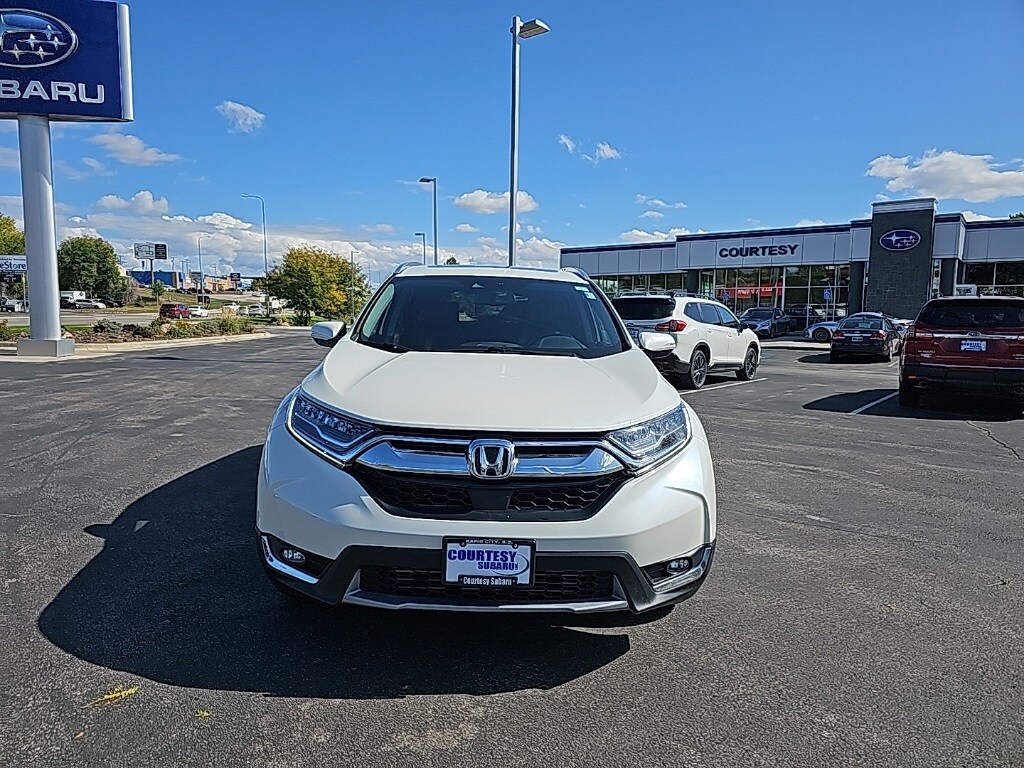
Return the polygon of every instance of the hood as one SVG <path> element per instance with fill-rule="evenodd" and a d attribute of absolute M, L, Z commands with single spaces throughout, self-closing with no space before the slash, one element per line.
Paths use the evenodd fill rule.
<path fill-rule="evenodd" d="M 403 427 L 490 431 L 561 432 L 597 432 L 629 426 L 666 412 L 679 403 L 679 393 L 666 382 L 642 350 L 637 349 L 597 359 L 500 354 L 413 352 L 397 354 L 358 344 L 346 338 L 339 343 L 301 385 L 315 399 L 375 423 Z"/>

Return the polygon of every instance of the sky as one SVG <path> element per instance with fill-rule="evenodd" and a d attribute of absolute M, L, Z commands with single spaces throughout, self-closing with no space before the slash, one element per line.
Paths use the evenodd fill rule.
<path fill-rule="evenodd" d="M 422 257 L 419 231 L 425 231 L 431 259 L 432 195 L 422 176 L 438 177 L 440 256 L 497 263 L 506 259 L 512 14 L 544 20 L 552 32 L 522 43 L 518 261 L 556 267 L 560 247 L 673 239 L 676 234 L 842 222 L 868 215 L 873 201 L 934 195 L 942 212 L 965 211 L 969 217 L 1002 217 L 1024 209 L 1024 102 L 1017 96 L 1024 67 L 1024 1 L 992 0 L 979 4 L 931 0 L 838 2 L 660 0 L 608 2 L 466 0 L 349 2 L 311 0 L 286 6 L 259 0 L 140 0 L 131 6 L 136 120 L 129 124 L 55 124 L 53 146 L 58 237 L 96 233 L 110 240 L 130 268 L 133 241 L 166 242 L 177 267 L 187 257 L 194 271 L 200 234 L 206 272 L 263 273 L 261 207 L 243 192 L 265 197 L 271 267 L 292 244 L 313 243 L 356 260 L 376 282 L 398 263 Z M 0 120 L 0 211 L 21 219 L 16 123 Z"/>

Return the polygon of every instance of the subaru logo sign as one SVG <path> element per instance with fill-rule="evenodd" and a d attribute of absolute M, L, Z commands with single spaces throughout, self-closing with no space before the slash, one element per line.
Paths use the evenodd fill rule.
<path fill-rule="evenodd" d="M 892 251 L 904 251 L 912 249 L 920 243 L 921 237 L 918 233 L 912 230 L 904 229 L 897 229 L 886 233 L 880 239 L 881 246 L 887 250 Z"/>
<path fill-rule="evenodd" d="M 71 27 L 55 17 L 35 11 L 20 9 L 0 8 L 0 66 L 30 68 L 49 66 L 63 61 L 74 53 L 78 45 L 78 37 Z"/>

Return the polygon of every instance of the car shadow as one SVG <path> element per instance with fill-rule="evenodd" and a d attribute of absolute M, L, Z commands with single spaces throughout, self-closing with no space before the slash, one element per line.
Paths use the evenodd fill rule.
<path fill-rule="evenodd" d="M 839 361 L 831 361 L 828 351 L 817 354 L 806 355 L 797 359 L 797 362 L 811 364 L 822 364 L 834 366 L 838 368 L 864 365 L 868 365 L 880 367 L 885 367 L 891 362 L 880 357 L 863 356 L 845 357 Z"/>
<path fill-rule="evenodd" d="M 982 420 L 992 422 L 1007 422 L 1024 418 L 1024 408 L 1003 399 L 954 393 L 926 394 L 922 397 L 920 407 L 902 407 L 894 396 L 861 413 L 866 416 L 907 418 L 938 421 L 965 421 Z M 895 394 L 894 388 L 879 388 L 832 395 L 803 404 L 803 409 L 807 410 L 849 414 L 861 407 Z"/>
<path fill-rule="evenodd" d="M 66 585 L 38 617 L 39 630 L 55 645 L 85 661 L 171 685 L 208 689 L 260 692 L 270 696 L 360 699 L 392 698 L 429 694 L 489 694 L 530 689 L 550 689 L 597 670 L 629 651 L 630 644 L 625 632 L 598 633 L 568 628 L 564 622 L 521 616 L 403 612 L 346 607 L 341 609 L 292 607 L 268 582 L 260 565 L 254 528 L 255 489 L 261 446 L 241 450 L 165 484 L 130 504 L 113 523 L 88 526 L 87 532 L 104 540 L 103 550 Z"/>

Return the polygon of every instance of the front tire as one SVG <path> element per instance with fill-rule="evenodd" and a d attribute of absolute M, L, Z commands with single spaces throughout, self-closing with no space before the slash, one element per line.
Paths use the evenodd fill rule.
<path fill-rule="evenodd" d="M 755 347 L 751 346 L 748 350 L 744 359 L 743 367 L 737 371 L 736 376 L 741 381 L 750 381 L 755 377 L 759 361 L 759 356 Z"/>
<path fill-rule="evenodd" d="M 823 328 L 819 328 L 814 331 L 812 335 L 813 340 L 820 343 L 824 343 L 829 342 L 831 337 L 829 332 Z"/>
<path fill-rule="evenodd" d="M 692 354 L 688 370 L 683 376 L 683 381 L 686 388 L 696 390 L 702 388 L 706 381 L 709 363 L 707 353 L 701 348 L 697 348 Z"/>

